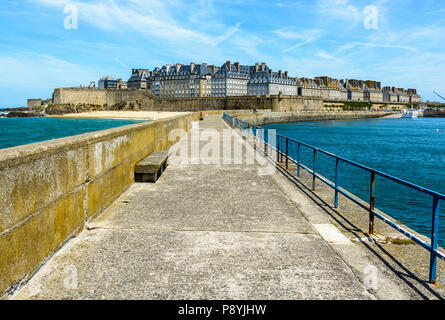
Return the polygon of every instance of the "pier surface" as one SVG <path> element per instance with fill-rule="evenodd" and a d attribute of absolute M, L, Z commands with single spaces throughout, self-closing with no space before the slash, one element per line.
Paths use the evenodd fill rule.
<path fill-rule="evenodd" d="M 279 173 L 263 176 L 258 174 L 258 164 L 236 164 L 218 165 L 202 164 L 171 164 L 156 184 L 135 183 L 80 235 L 71 241 L 48 262 L 15 297 L 19 299 L 374 299 L 379 297 L 365 287 L 363 279 L 348 266 L 332 246 L 355 247 L 334 226 L 325 223 L 313 224 L 303 216 L 304 204 L 298 208 L 277 183 Z M 200 123 L 199 132 L 214 127 L 220 134 L 228 126 L 217 116 L 210 116 Z M 391 296 L 398 299 L 398 292 L 393 290 Z M 208 143 L 204 141 L 199 143 L 201 149 Z"/>

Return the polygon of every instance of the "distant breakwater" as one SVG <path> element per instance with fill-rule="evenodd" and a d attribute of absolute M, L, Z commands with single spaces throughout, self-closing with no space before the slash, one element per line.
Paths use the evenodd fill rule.
<path fill-rule="evenodd" d="M 423 113 L 423 117 L 445 117 L 445 110 L 425 110 Z"/>
<path fill-rule="evenodd" d="M 251 114 L 239 114 L 238 117 L 245 121 L 257 126 L 268 125 L 266 124 L 282 123 L 304 121 L 321 121 L 344 120 L 363 119 L 380 118 L 393 115 L 396 112 L 382 112 L 360 111 L 356 111 L 348 112 L 344 111 L 340 112 L 274 112 Z"/>

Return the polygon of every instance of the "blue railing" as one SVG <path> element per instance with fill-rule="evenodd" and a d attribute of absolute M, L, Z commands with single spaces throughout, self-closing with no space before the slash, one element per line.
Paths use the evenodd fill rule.
<path fill-rule="evenodd" d="M 438 250 L 440 201 L 445 199 L 445 195 L 430 189 L 422 187 L 407 181 L 342 157 L 294 139 L 274 133 L 270 131 L 268 133 L 276 136 L 275 140 L 276 145 L 271 145 L 263 132 L 262 136 L 258 134 L 260 128 L 224 113 L 223 118 L 233 127 L 253 132 L 253 142 L 255 146 L 258 140 L 264 147 L 264 153 L 269 156 L 268 150 L 272 150 L 276 152 L 277 158 L 277 162 L 283 162 L 284 157 L 286 171 L 289 167 L 289 162 L 294 163 L 297 167 L 297 176 L 299 179 L 301 169 L 303 169 L 312 175 L 312 189 L 315 190 L 316 179 L 318 179 L 330 187 L 334 189 L 334 207 L 338 208 L 338 195 L 341 194 L 369 212 L 369 235 L 374 234 L 374 218 L 376 217 L 401 233 L 430 252 L 429 282 L 435 284 L 437 277 L 437 258 L 445 260 L 445 255 Z M 411 232 L 389 219 L 384 215 L 376 211 L 375 204 L 375 183 L 376 175 L 432 197 L 432 215 L 431 236 L 430 243 L 427 243 Z M 367 171 L 370 175 L 370 190 L 369 203 L 364 202 L 363 200 L 349 192 L 339 187 L 339 179 L 340 175 L 339 166 L 340 162 L 344 162 L 363 170 Z M 334 183 L 324 177 L 317 173 L 317 154 L 323 154 L 335 159 Z M 313 150 L 313 158 L 312 169 L 302 163 L 300 155 L 301 145 L 312 150 Z M 296 145 L 296 160 L 289 155 L 289 148 L 290 144 Z"/>

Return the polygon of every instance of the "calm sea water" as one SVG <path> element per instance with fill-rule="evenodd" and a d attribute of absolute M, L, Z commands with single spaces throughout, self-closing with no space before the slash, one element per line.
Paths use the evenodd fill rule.
<path fill-rule="evenodd" d="M 278 133 L 298 140 L 331 152 L 343 157 L 385 172 L 408 181 L 445 194 L 445 118 L 420 118 L 416 119 L 382 119 L 347 121 L 303 122 L 267 125 L 263 128 L 276 129 Z M 376 207 L 422 234 L 431 237 L 432 197 L 413 190 L 382 178 L 376 177 Z M 340 186 L 369 202 L 369 196 L 370 174 L 345 163 L 340 164 Z M 332 181 L 334 180 L 335 161 L 324 155 L 318 155 L 317 170 Z M 441 205 L 439 230 L 441 247 L 445 247 L 445 201 Z M 302 147 L 302 162 L 312 168 L 313 150 Z M 290 153 L 296 155 L 296 148 L 291 148 Z"/>
<path fill-rule="evenodd" d="M 72 119 L 50 118 L 0 118 L 0 149 L 58 138 L 111 128 L 140 122 L 142 121 L 130 120 L 108 119 Z"/>

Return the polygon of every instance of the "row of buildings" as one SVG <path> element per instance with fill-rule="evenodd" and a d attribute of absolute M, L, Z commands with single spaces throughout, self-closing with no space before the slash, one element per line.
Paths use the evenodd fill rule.
<path fill-rule="evenodd" d="M 173 98 L 242 96 L 275 95 L 279 94 L 300 96 L 317 97 L 333 101 L 354 101 L 392 103 L 390 102 L 411 103 L 417 103 L 421 101 L 421 97 L 417 93 L 416 89 L 406 89 L 391 87 L 382 87 L 380 82 L 369 80 L 360 80 L 350 79 L 340 80 L 327 77 L 317 77 L 313 79 L 290 77 L 287 71 L 273 71 L 264 62 L 250 66 L 228 61 L 221 66 L 191 63 L 187 65 L 177 63 L 173 65 L 168 64 L 161 67 L 157 67 L 151 71 L 147 69 L 133 69 L 130 79 L 125 83 L 121 79 L 103 78 L 99 81 L 99 88 L 134 88 L 151 90 L 156 97 Z"/>

